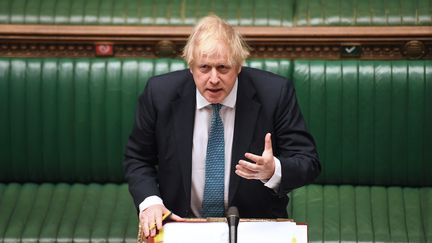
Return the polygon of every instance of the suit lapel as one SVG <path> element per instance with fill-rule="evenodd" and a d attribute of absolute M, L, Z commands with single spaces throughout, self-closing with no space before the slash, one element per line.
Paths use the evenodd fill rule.
<path fill-rule="evenodd" d="M 256 122 L 261 105 L 254 98 L 255 94 L 255 90 L 252 86 L 249 79 L 243 75 L 241 72 L 239 76 L 238 81 L 238 91 L 237 98 L 234 131 L 230 177 L 229 194 L 229 204 L 230 206 L 241 179 L 235 172 L 235 167 L 240 159 L 244 158 L 244 153 L 248 151 L 250 145 L 253 137 Z"/>
<path fill-rule="evenodd" d="M 192 77 L 186 84 L 183 90 L 179 92 L 179 99 L 173 101 L 171 106 L 174 122 L 174 129 L 176 152 L 176 156 L 178 160 L 181 172 L 186 200 L 188 201 L 188 206 L 190 203 L 191 181 L 192 155 L 193 131 L 196 102 L 195 87 Z"/>

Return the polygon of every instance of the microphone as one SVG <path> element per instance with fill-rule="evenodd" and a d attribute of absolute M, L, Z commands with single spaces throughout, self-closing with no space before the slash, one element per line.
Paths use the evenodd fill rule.
<path fill-rule="evenodd" d="M 237 243 L 237 229 L 239 222 L 240 219 L 239 214 L 237 207 L 233 206 L 231 207 L 229 207 L 226 213 L 226 217 L 229 229 L 229 243 Z"/>

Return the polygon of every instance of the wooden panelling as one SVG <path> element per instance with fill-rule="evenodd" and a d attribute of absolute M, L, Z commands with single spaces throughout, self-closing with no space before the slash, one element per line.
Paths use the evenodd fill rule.
<path fill-rule="evenodd" d="M 292 58 L 353 59 L 432 59 L 432 26 L 390 26 L 327 27 L 236 27 L 250 45 L 252 57 Z M 188 36 L 192 30 L 192 26 L 83 26 L 61 25 L 0 25 L 0 56 L 48 56 L 86 57 L 97 56 L 136 57 L 170 57 L 180 55 Z"/>

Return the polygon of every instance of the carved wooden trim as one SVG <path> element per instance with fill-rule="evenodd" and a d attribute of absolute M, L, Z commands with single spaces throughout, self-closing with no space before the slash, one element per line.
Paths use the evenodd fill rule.
<path fill-rule="evenodd" d="M 365 59 L 432 59 L 432 28 L 428 26 L 392 26 L 373 26 L 369 27 L 236 27 L 251 47 L 251 57 L 288 58 L 311 58 L 334 59 L 348 58 Z M 0 56 L 37 57 L 86 57 L 103 56 L 126 57 L 172 57 L 180 54 L 189 34 L 192 30 L 192 26 L 79 26 L 57 25 L 0 25 Z"/>

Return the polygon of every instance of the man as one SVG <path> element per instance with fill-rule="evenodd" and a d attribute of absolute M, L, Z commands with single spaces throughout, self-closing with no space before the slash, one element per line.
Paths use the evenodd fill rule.
<path fill-rule="evenodd" d="M 162 215 L 172 210 L 171 220 L 180 220 L 185 217 L 223 216 L 223 210 L 230 206 L 237 206 L 241 217 L 254 218 L 273 218 L 288 217 L 286 209 L 288 201 L 287 193 L 312 181 L 319 175 L 321 168 L 313 139 L 307 130 L 296 100 L 293 83 L 275 74 L 241 66 L 250 52 L 240 35 L 228 24 L 216 16 L 212 15 L 204 18 L 197 24 L 185 47 L 183 55 L 189 66 L 188 70 L 178 71 L 151 78 L 138 101 L 134 126 L 125 150 L 124 168 L 130 191 L 139 210 L 140 223 L 146 236 L 154 236 L 157 229 L 162 228 Z"/>

